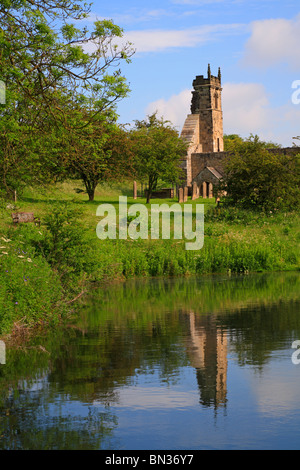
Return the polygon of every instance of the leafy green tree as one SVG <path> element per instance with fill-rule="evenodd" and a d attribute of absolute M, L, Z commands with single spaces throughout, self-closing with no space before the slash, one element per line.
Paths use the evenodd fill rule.
<path fill-rule="evenodd" d="M 135 121 L 135 128 L 131 132 L 132 149 L 134 156 L 134 168 L 139 179 L 143 180 L 146 176 L 148 181 L 147 199 L 147 203 L 149 203 L 153 192 L 156 188 L 159 178 L 172 183 L 180 182 L 182 175 L 181 163 L 187 148 L 186 144 L 180 137 L 175 129 L 166 121 L 157 118 L 156 112 L 142 121 Z"/>
<path fill-rule="evenodd" d="M 65 138 L 67 145 L 61 155 L 62 161 L 62 165 L 70 176 L 83 182 L 90 201 L 94 200 L 95 192 L 97 185 L 101 182 L 109 180 L 119 180 L 129 175 L 132 166 L 127 134 L 116 122 L 116 115 L 110 111 L 110 113 L 102 114 L 92 121 L 85 127 Z M 77 114 L 76 119 L 89 119 L 83 116 L 81 112 Z"/>
<path fill-rule="evenodd" d="M 25 185 L 32 185 L 30 186 L 45 184 L 55 180 L 55 171 L 53 155 L 58 149 L 59 135 L 63 127 L 58 125 L 52 117 L 46 115 L 45 106 L 41 103 L 39 109 L 34 106 L 28 106 L 28 101 L 23 99 L 20 94 L 18 101 L 8 103 L 0 112 L 0 195 L 11 197 L 14 195 L 14 191 L 21 193 Z M 57 166 L 56 173 L 58 169 L 61 173 L 61 168 Z"/>
<path fill-rule="evenodd" d="M 237 134 L 230 134 L 226 135 L 225 133 L 224 138 L 224 150 L 227 151 L 233 150 L 235 146 L 240 144 L 243 142 L 243 138 L 241 137 Z"/>
<path fill-rule="evenodd" d="M 251 134 L 249 138 L 242 138 L 240 135 L 236 134 L 225 134 L 224 137 L 224 150 L 227 151 L 234 151 L 236 147 L 248 141 L 249 139 L 258 138 L 258 136 L 255 136 Z M 282 145 L 276 143 L 270 142 L 262 142 L 261 140 L 261 144 L 263 144 L 265 148 L 280 148 L 281 146 Z"/>
<path fill-rule="evenodd" d="M 129 93 L 129 88 L 119 68 L 121 61 L 129 62 L 133 51 L 130 44 L 119 46 L 115 44 L 123 34 L 122 29 L 109 20 L 96 21 L 92 27 L 78 27 L 89 13 L 90 7 L 79 0 L 70 2 L 63 0 L 5 0 L 0 3 L 0 78 L 6 85 L 6 103 L 0 106 L 0 134 L 1 138 L 0 159 L 0 189 L 10 195 L 16 190 L 29 182 L 45 181 L 46 170 L 56 170 L 60 173 L 60 167 L 52 164 L 53 156 L 63 146 L 62 137 L 66 128 L 69 134 L 85 127 L 93 120 L 114 106 Z M 85 110 L 85 120 L 81 122 L 76 121 L 77 128 L 73 129 L 74 120 L 70 118 L 72 112 Z M 54 179 L 58 176 L 54 171 Z"/>
<path fill-rule="evenodd" d="M 0 66 L 0 78 L 7 84 L 8 99 L 13 93 L 21 94 L 39 105 L 41 99 L 48 104 L 48 112 L 51 112 L 51 105 L 56 104 L 56 110 L 60 109 L 55 91 L 59 89 L 64 92 L 72 102 L 83 95 L 92 97 L 96 112 L 105 109 L 126 95 L 128 88 L 124 78 L 118 68 L 121 60 L 129 61 L 133 52 L 130 43 L 120 47 L 115 44 L 116 39 L 122 37 L 124 31 L 110 20 L 95 21 L 90 31 L 87 27 L 79 28 L 77 23 L 77 27 L 69 21 L 83 20 L 89 14 L 89 7 L 79 0 L 70 1 L 60 0 L 5 0 L 0 3 L 0 43 L 1 47 Z M 114 69 L 113 73 L 108 72 Z"/>
<path fill-rule="evenodd" d="M 300 139 L 300 136 L 295 136 L 297 137 L 293 137 L 293 140 L 297 140 L 297 143 L 293 142 L 293 146 L 296 147 L 300 147 L 300 141 L 299 143 Z"/>
<path fill-rule="evenodd" d="M 228 199 L 234 204 L 246 208 L 271 210 L 283 208 L 294 209 L 299 206 L 299 202 L 300 192 L 299 188 L 300 178 L 300 155 L 286 155 L 276 152 L 268 151 L 268 144 L 261 142 L 257 136 L 252 136 L 243 142 L 236 145 L 233 152 L 230 152 L 225 165 L 225 176 L 222 189 L 226 189 Z"/>

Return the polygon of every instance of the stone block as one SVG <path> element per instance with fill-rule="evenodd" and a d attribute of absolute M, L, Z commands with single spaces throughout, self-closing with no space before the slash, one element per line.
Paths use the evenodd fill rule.
<path fill-rule="evenodd" d="M 188 188 L 186 185 L 184 188 L 184 202 L 187 202 L 188 198 Z"/>
<path fill-rule="evenodd" d="M 179 203 L 183 203 L 184 201 L 184 192 L 183 188 L 179 188 L 178 193 L 178 195 Z"/>
<path fill-rule="evenodd" d="M 194 200 L 198 198 L 199 198 L 199 190 L 198 186 L 196 182 L 193 182 L 192 189 L 192 200 Z"/>

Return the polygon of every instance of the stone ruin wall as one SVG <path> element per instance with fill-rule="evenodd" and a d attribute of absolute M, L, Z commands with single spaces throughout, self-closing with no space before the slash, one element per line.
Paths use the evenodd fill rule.
<path fill-rule="evenodd" d="M 226 157 L 230 156 L 230 152 L 209 152 L 207 153 L 193 153 L 191 156 L 191 180 L 193 181 L 201 171 L 203 171 L 205 167 L 213 167 L 217 170 L 224 176 L 225 170 L 224 165 Z M 276 148 L 268 149 L 269 152 L 278 155 L 282 154 L 287 155 L 295 155 L 300 153 L 300 148 L 296 147 L 288 147 L 286 148 Z"/>
<path fill-rule="evenodd" d="M 204 170 L 205 167 L 212 167 L 216 169 L 219 173 L 224 174 L 224 162 L 225 158 L 229 155 L 228 152 L 211 152 L 207 153 L 195 153 L 191 155 L 191 176 L 192 182 L 200 172 Z"/>

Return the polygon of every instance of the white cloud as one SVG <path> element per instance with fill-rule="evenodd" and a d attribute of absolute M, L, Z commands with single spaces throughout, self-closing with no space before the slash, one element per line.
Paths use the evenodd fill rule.
<path fill-rule="evenodd" d="M 270 116 L 269 101 L 264 86 L 256 83 L 226 83 L 223 87 L 223 101 L 224 129 L 226 133 L 237 133 L 242 135 L 246 135 L 258 133 L 265 127 L 272 117 Z"/>
<path fill-rule="evenodd" d="M 204 25 L 197 27 L 182 29 L 150 29 L 126 30 L 122 39 L 115 39 L 114 43 L 119 46 L 127 42 L 132 43 L 137 53 L 159 52 L 173 48 L 191 48 L 203 45 L 209 42 L 217 41 L 227 36 L 244 34 L 247 25 L 240 23 L 235 23 L 231 24 L 224 24 Z M 170 14 L 164 10 L 153 10 L 145 12 L 142 16 L 127 14 L 113 18 L 124 23 L 129 23 L 153 20 L 155 18 L 159 18 L 165 15 Z M 85 45 L 84 49 L 91 52 L 95 50 L 95 45 L 91 42 Z M 97 18 L 95 14 L 90 15 L 90 21 L 95 21 Z M 99 19 L 104 20 L 101 16 Z"/>
<path fill-rule="evenodd" d="M 172 48 L 193 47 L 215 40 L 222 36 L 240 33 L 244 32 L 245 25 L 239 24 L 220 24 L 216 25 L 208 25 L 197 28 L 192 28 L 180 30 L 135 30 L 126 32 L 123 38 L 127 41 L 132 42 L 138 53 L 160 51 Z"/>
<path fill-rule="evenodd" d="M 252 133 L 257 133 L 263 129 L 270 120 L 270 116 L 269 101 L 264 86 L 260 84 L 252 84 L 242 83 L 238 84 L 228 83 L 223 85 L 223 93 L 222 98 L 224 121 L 224 133 L 236 133 L 248 136 Z M 149 104 L 146 110 L 147 114 L 158 111 L 158 115 L 172 122 L 174 126 L 182 128 L 185 120 L 190 111 L 191 97 L 192 99 L 191 90 L 183 90 L 180 94 L 171 96 L 169 99 L 160 99 Z"/>
<path fill-rule="evenodd" d="M 297 366 L 293 365 L 291 360 L 289 351 L 287 350 L 286 361 L 270 361 L 264 372 L 263 379 L 254 376 L 250 377 L 250 381 L 249 386 L 251 387 L 253 394 L 256 398 L 259 412 L 265 417 L 272 416 L 272 419 L 277 418 L 281 418 L 285 419 L 297 411 L 299 407 L 299 396 L 298 389 L 299 379 L 296 370 Z"/>
<path fill-rule="evenodd" d="M 244 137 L 248 137 L 251 133 L 256 134 L 263 140 L 282 144 L 284 146 L 292 146 L 292 137 L 299 134 L 300 110 L 300 105 L 296 106 L 292 104 L 292 100 L 281 106 L 274 106 L 271 102 L 271 98 L 262 84 L 254 83 L 225 83 L 223 89 L 223 108 L 224 134 L 237 133 Z"/>
<path fill-rule="evenodd" d="M 246 42 L 245 53 L 242 62 L 249 66 L 256 66 L 264 68 L 280 63 L 286 63 L 295 69 L 300 67 L 300 50 L 299 46 L 300 40 L 300 14 L 295 18 L 290 20 L 284 19 L 273 19 L 261 20 L 251 23 L 252 34 L 247 43 Z"/>
<path fill-rule="evenodd" d="M 217 40 L 226 35 L 240 34 L 244 32 L 245 25 L 241 24 L 222 24 L 218 25 L 209 25 L 198 28 L 192 28 L 180 30 L 162 30 L 158 29 L 148 30 L 138 30 L 126 31 L 122 38 L 115 38 L 113 44 L 119 47 L 123 47 L 128 41 L 136 51 L 136 53 L 159 52 L 174 48 L 183 48 L 194 47 L 205 44 L 209 42 Z M 89 41 L 84 46 L 84 50 L 88 52 L 93 52 L 96 48 L 95 42 Z"/>
<path fill-rule="evenodd" d="M 140 409 L 144 410 L 147 409 L 152 410 L 163 409 L 178 409 L 184 405 L 185 408 L 198 406 L 199 396 L 197 390 L 189 391 L 191 390 L 185 391 L 175 390 L 171 388 L 150 386 L 148 384 L 147 388 L 139 386 L 120 388 L 118 406 L 121 407 L 129 407 L 137 410 Z M 96 400 L 95 404 L 97 404 Z"/>
<path fill-rule="evenodd" d="M 159 117 L 162 117 L 166 120 L 170 121 L 174 127 L 176 127 L 180 132 L 181 130 L 187 115 L 190 113 L 191 96 L 191 90 L 184 90 L 177 95 L 171 96 L 168 100 L 160 99 L 154 102 L 150 103 L 146 109 L 146 114 L 149 115 L 157 111 Z"/>

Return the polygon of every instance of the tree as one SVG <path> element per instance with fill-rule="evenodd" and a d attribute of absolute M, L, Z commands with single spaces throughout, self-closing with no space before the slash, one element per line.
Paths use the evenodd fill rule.
<path fill-rule="evenodd" d="M 142 180 L 147 177 L 148 182 L 147 199 L 147 203 L 149 203 L 153 192 L 157 185 L 159 177 L 171 183 L 180 182 L 182 175 L 181 163 L 187 149 L 187 145 L 180 137 L 175 129 L 166 121 L 157 118 L 156 112 L 142 121 L 135 121 L 135 128 L 130 133 L 134 158 L 134 168 L 138 177 Z"/>
<path fill-rule="evenodd" d="M 300 146 L 298 141 L 296 144 L 294 141 L 293 143 L 293 147 L 299 147 Z M 295 136 L 297 137 L 293 137 L 293 141 L 294 140 L 300 141 L 300 136 Z"/>
<path fill-rule="evenodd" d="M 255 136 L 251 134 L 249 138 L 242 138 L 240 135 L 236 134 L 225 134 L 224 137 L 224 150 L 227 151 L 234 151 L 236 147 L 254 138 L 259 136 Z M 261 144 L 266 148 L 280 148 L 281 146 L 282 145 L 276 143 L 270 142 L 262 142 L 261 140 Z"/>
<path fill-rule="evenodd" d="M 128 175 L 131 168 L 131 161 L 127 133 L 116 122 L 116 115 L 110 111 L 105 114 L 100 115 L 80 131 L 71 134 L 67 134 L 65 138 L 65 148 L 61 155 L 61 166 L 65 169 L 69 176 L 79 179 L 84 183 L 90 202 L 94 200 L 95 190 L 99 183 L 108 180 L 119 180 Z M 72 118 L 82 121 L 89 118 L 78 112 L 76 116 Z"/>
<path fill-rule="evenodd" d="M 226 189 L 228 199 L 234 204 L 246 208 L 271 210 L 283 208 L 288 209 L 293 209 L 299 206 L 300 188 L 299 190 L 300 176 L 300 155 L 285 155 L 278 152 L 272 152 L 267 150 L 268 144 L 261 142 L 257 136 L 251 136 L 249 139 L 235 146 L 234 151 L 230 153 L 225 164 L 225 177 L 222 189 Z"/>
<path fill-rule="evenodd" d="M 224 150 L 227 151 L 233 150 L 235 146 L 240 144 L 244 141 L 242 137 L 241 137 L 237 134 L 232 134 L 226 135 L 225 133 L 223 140 L 224 138 Z"/>
<path fill-rule="evenodd" d="M 125 97 L 129 91 L 126 81 L 119 68 L 121 61 L 129 62 L 133 51 L 129 43 L 119 47 L 114 43 L 122 37 L 123 31 L 111 21 L 98 21 L 89 29 L 85 27 L 79 28 L 70 22 L 85 19 L 89 12 L 89 8 L 79 0 L 70 1 L 60 0 L 5 0 L 0 3 L 0 79 L 6 83 L 6 103 L 0 106 L 0 189 L 9 195 L 24 184 L 51 180 L 62 174 L 59 165 L 53 165 L 53 154 L 64 147 L 62 138 L 66 129 L 70 135 L 79 132 Z M 81 121 L 72 119 L 72 113 L 80 113 L 85 118 Z M 51 176 L 46 170 L 55 170 Z"/>
<path fill-rule="evenodd" d="M 6 82 L 9 96 L 14 92 L 28 98 L 35 103 L 39 104 L 41 99 L 47 103 L 49 112 L 51 112 L 51 104 L 56 103 L 56 110 L 60 109 L 55 90 L 68 91 L 68 98 L 73 101 L 84 95 L 92 97 L 96 112 L 105 109 L 126 95 L 128 88 L 124 79 L 118 67 L 122 60 L 129 61 L 133 51 L 129 42 L 120 47 L 115 44 L 115 40 L 122 37 L 124 31 L 110 20 L 95 21 L 91 30 L 86 27 L 79 28 L 69 21 L 81 20 L 87 16 L 90 8 L 79 0 L 68 1 L 64 0 L 6 0 L 0 4 L 0 76 L 2 81 Z M 107 72 L 114 69 L 114 73 Z"/>

